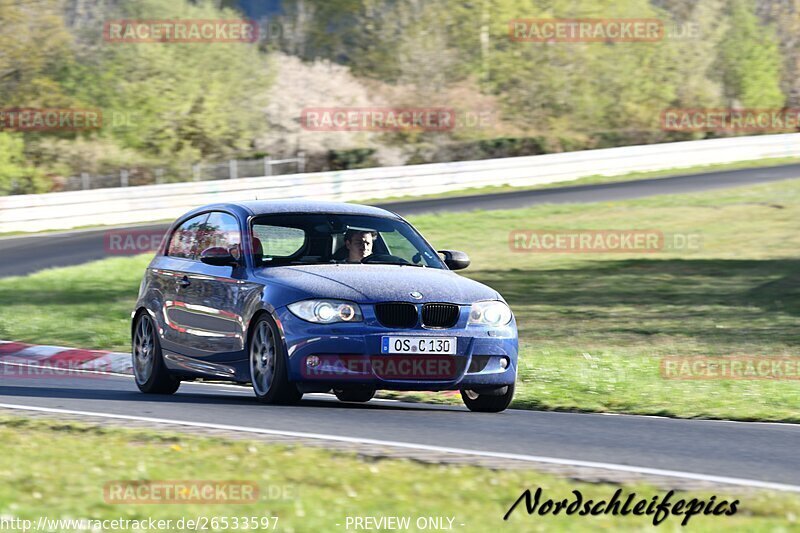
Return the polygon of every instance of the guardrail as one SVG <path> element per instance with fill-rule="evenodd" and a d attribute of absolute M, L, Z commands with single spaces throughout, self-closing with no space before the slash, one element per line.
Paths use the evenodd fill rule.
<path fill-rule="evenodd" d="M 280 169 L 293 164 L 296 173 L 303 173 L 305 169 L 305 153 L 301 150 L 294 158 L 274 159 L 268 156 L 257 159 L 233 159 L 220 163 L 198 163 L 175 169 L 168 170 L 162 167 L 138 167 L 121 169 L 117 174 L 91 175 L 87 173 L 66 178 L 60 187 L 59 192 L 110 188 L 194 181 L 205 181 L 270 176 L 276 174 L 287 174 L 285 171 L 276 172 L 273 167 Z"/>
<path fill-rule="evenodd" d="M 631 172 L 675 169 L 693 166 L 782 157 L 800 157 L 800 133 L 717 139 L 614 148 L 513 158 L 364 169 L 335 172 L 308 173 L 202 182 L 195 182 L 32 195 L 0 197 L 0 232 L 33 231 L 74 228 L 79 226 L 134 224 L 174 218 L 195 206 L 222 201 L 304 198 L 346 201 L 438 193 L 472 187 L 504 184 L 522 186 L 561 182 L 592 175 L 614 176 Z"/>

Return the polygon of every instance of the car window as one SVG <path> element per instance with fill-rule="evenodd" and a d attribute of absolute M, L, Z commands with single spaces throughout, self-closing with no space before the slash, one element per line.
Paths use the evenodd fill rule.
<path fill-rule="evenodd" d="M 304 246 L 306 238 L 305 231 L 298 228 L 267 225 L 259 225 L 253 226 L 253 233 L 256 238 L 260 240 L 263 251 L 263 256 L 269 258 L 289 257 L 296 253 Z"/>
<path fill-rule="evenodd" d="M 438 255 L 410 225 L 403 221 L 388 217 L 327 213 L 291 213 L 259 216 L 252 222 L 253 239 L 259 241 L 261 246 L 254 246 L 254 264 L 266 266 L 293 264 L 305 265 L 338 263 L 347 264 L 362 262 L 378 264 L 385 263 L 441 268 L 445 267 Z M 346 241 L 363 233 L 370 233 L 373 239 L 360 250 L 361 260 L 354 260 Z"/>
<path fill-rule="evenodd" d="M 237 219 L 233 216 L 227 213 L 219 212 L 212 212 L 198 230 L 198 238 L 197 255 L 201 254 L 204 250 L 214 247 L 221 247 L 228 250 L 241 244 L 241 238 L 239 226 Z"/>
<path fill-rule="evenodd" d="M 381 232 L 380 236 L 382 237 L 386 245 L 388 253 L 397 257 L 400 257 L 412 263 L 420 263 L 419 251 L 408 239 L 395 230 L 390 232 Z"/>
<path fill-rule="evenodd" d="M 194 259 L 196 254 L 198 232 L 208 217 L 207 213 L 192 218 L 186 221 L 177 228 L 170 239 L 167 255 L 172 257 L 190 259 Z"/>

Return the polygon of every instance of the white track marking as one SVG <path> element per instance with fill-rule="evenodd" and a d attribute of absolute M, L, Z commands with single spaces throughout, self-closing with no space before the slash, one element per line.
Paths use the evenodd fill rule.
<path fill-rule="evenodd" d="M 714 483 L 780 491 L 800 493 L 800 486 L 777 483 L 702 474 L 616 464 L 497 452 L 481 451 L 402 442 L 311 433 L 267 429 L 230 425 L 162 419 L 157 418 L 31 406 L 0 403 L 0 408 L 56 414 L 77 415 L 119 420 L 124 420 L 177 425 L 237 432 L 298 438 L 313 439 L 346 443 L 370 445 L 482 457 L 590 468 L 656 476 L 684 479 Z"/>
<path fill-rule="evenodd" d="M 131 379 L 133 378 L 132 374 L 118 373 L 114 372 L 93 370 L 70 368 L 60 368 L 56 366 L 52 366 L 37 364 L 30 364 L 23 362 L 0 360 L 0 365 L 4 365 L 20 367 L 51 369 L 58 372 L 60 374 L 74 373 L 83 374 L 96 374 L 127 378 Z"/>

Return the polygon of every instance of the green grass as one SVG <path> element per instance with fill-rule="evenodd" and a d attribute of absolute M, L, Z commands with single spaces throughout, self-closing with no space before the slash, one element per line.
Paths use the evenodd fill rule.
<path fill-rule="evenodd" d="M 468 250 L 475 265 L 465 274 L 495 288 L 506 297 L 516 314 L 520 330 L 521 358 L 518 391 L 514 406 L 525 408 L 622 412 L 676 416 L 800 422 L 800 397 L 796 381 L 679 381 L 662 379 L 658 370 L 661 357 L 676 355 L 800 355 L 800 179 L 718 192 L 657 197 L 642 200 L 581 205 L 540 206 L 524 210 L 416 217 L 412 221 L 437 246 Z M 508 242 L 509 231 L 517 229 L 656 229 L 668 233 L 696 233 L 702 236 L 702 250 L 633 255 L 611 254 L 552 254 L 511 252 Z"/>
<path fill-rule="evenodd" d="M 512 305 L 519 323 L 521 355 L 515 408 L 617 412 L 674 416 L 800 422 L 800 396 L 796 381 L 664 380 L 658 371 L 661 357 L 695 355 L 755 355 L 800 356 L 800 179 L 720 191 L 581 205 L 544 205 L 518 210 L 416 216 L 410 219 L 436 247 L 466 250 L 473 263 L 463 274 L 498 289 Z M 90 348 L 128 350 L 130 313 L 148 257 L 111 259 L 82 266 L 47 271 L 20 278 L 0 279 L 0 338 Z M 701 235 L 702 249 L 648 254 L 553 254 L 513 252 L 508 245 L 509 232 L 520 229 L 648 229 Z M 396 397 L 425 398 L 432 401 L 459 402 L 453 395 L 392 395 Z"/>
<path fill-rule="evenodd" d="M 653 528 L 651 516 L 527 516 L 523 504 L 504 523 L 503 516 L 524 490 L 542 487 L 544 498 L 573 498 L 572 490 L 579 490 L 586 499 L 610 499 L 618 485 L 583 483 L 525 470 L 495 471 L 477 467 L 433 465 L 398 459 L 359 459 L 355 454 L 330 452 L 323 449 L 191 436 L 142 430 L 104 428 L 78 423 L 1 417 L 0 430 L 0 515 L 37 521 L 39 517 L 136 520 L 211 517 L 278 516 L 277 531 L 345 531 L 346 516 L 454 517 L 454 531 L 489 531 L 497 527 L 505 531 L 645 530 Z M 122 504 L 105 502 L 103 488 L 108 481 L 159 480 L 247 481 L 257 484 L 260 495 L 256 502 L 240 504 Z M 688 523 L 691 531 L 739 530 L 756 531 L 786 531 L 797 527 L 798 496 L 780 493 L 739 491 L 731 488 L 722 491 L 677 492 L 672 500 L 698 498 L 708 501 L 715 493 L 718 501 L 739 499 L 738 512 L 732 516 L 693 516 Z M 623 486 L 623 500 L 631 491 L 644 500 L 668 491 L 638 484 Z M 679 531 L 682 517 L 669 516 L 658 530 Z"/>
<path fill-rule="evenodd" d="M 610 176 L 604 175 L 592 175 L 566 181 L 527 186 L 499 185 L 495 186 L 473 187 L 427 195 L 409 196 L 397 196 L 359 201 L 366 204 L 377 204 L 389 202 L 431 199 L 480 195 L 561 187 L 600 184 L 687 175 L 707 173 L 726 170 L 736 170 L 754 168 L 765 168 L 800 163 L 800 158 L 792 157 L 770 158 L 758 160 L 719 164 L 678 167 L 658 171 L 636 172 Z"/>
<path fill-rule="evenodd" d="M 45 270 L 28 276 L 0 279 L 0 339 L 26 341 L 41 344 L 65 345 L 90 349 L 130 350 L 130 314 L 134 306 L 142 276 L 151 257 L 144 256 L 113 258 L 72 267 Z"/>

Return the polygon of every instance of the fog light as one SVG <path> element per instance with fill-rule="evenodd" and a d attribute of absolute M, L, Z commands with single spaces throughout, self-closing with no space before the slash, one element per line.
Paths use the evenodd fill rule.
<path fill-rule="evenodd" d="M 312 368 L 319 366 L 320 362 L 320 358 L 315 355 L 311 355 L 313 356 L 308 356 L 306 359 L 306 363 L 307 367 Z"/>
<path fill-rule="evenodd" d="M 509 363 L 509 359 L 506 357 L 502 357 L 500 360 L 500 366 L 502 369 L 506 369 L 508 367 Z"/>

